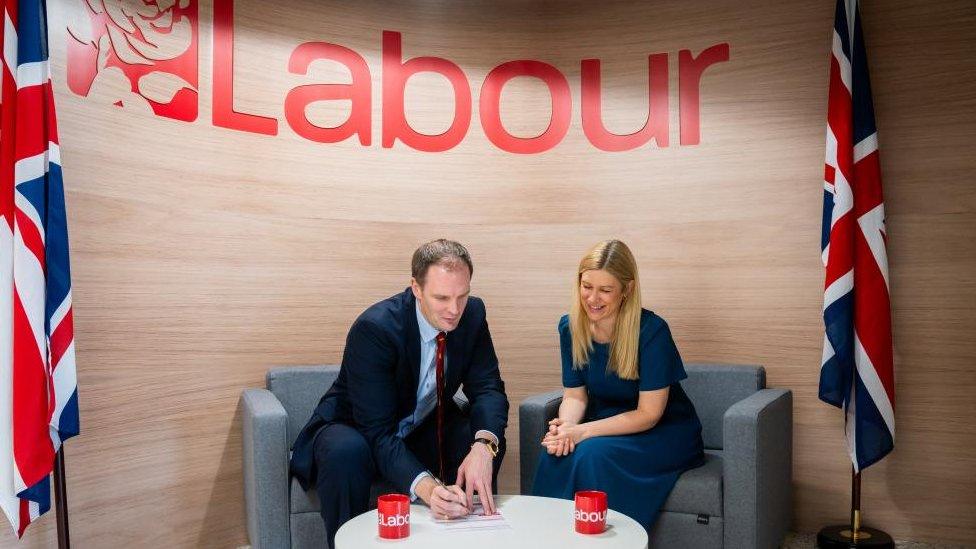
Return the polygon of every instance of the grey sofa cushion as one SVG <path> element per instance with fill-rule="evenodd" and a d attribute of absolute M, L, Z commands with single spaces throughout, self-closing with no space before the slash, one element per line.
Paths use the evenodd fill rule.
<path fill-rule="evenodd" d="M 325 525 L 320 515 L 316 512 L 292 514 L 289 516 L 290 526 L 290 549 L 322 549 L 327 547 L 327 540 Z"/>
<path fill-rule="evenodd" d="M 267 388 L 278 398 L 288 415 L 288 435 L 287 442 L 290 449 L 302 428 L 307 423 L 319 401 L 338 376 L 339 366 L 301 366 L 299 367 L 278 367 L 270 369 L 266 377 Z"/>
<path fill-rule="evenodd" d="M 710 451 L 705 454 L 705 464 L 700 467 L 686 471 L 680 477 L 674 488 L 662 507 L 662 511 L 667 511 L 680 513 L 701 514 L 711 516 L 723 516 L 723 502 L 722 485 L 723 467 L 721 453 Z"/>
<path fill-rule="evenodd" d="M 706 524 L 699 523 L 697 515 L 662 511 L 649 535 L 649 548 L 654 549 L 696 549 L 723 548 L 723 532 L 725 521 L 722 517 L 709 517 Z"/>
<path fill-rule="evenodd" d="M 527 397 L 519 406 L 520 474 L 520 493 L 524 495 L 530 495 L 532 491 L 535 473 L 541 449 L 540 441 L 545 433 L 547 422 L 552 418 L 556 416 L 561 402 L 563 392 L 561 389 Z"/>
<path fill-rule="evenodd" d="M 318 513 L 320 509 L 320 503 L 315 489 L 307 491 L 303 490 L 296 478 L 292 477 L 290 481 L 290 510 L 292 514 L 313 512 Z"/>
<path fill-rule="evenodd" d="M 723 449 L 723 418 L 726 410 L 733 404 L 749 396 L 765 386 L 765 370 L 759 366 L 724 365 L 718 364 L 686 364 L 686 370 L 689 377 L 681 382 L 682 386 L 694 405 L 703 426 L 702 435 L 705 449 Z"/>

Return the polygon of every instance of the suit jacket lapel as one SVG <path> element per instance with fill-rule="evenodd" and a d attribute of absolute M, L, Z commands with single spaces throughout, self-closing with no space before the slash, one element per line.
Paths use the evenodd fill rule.
<path fill-rule="evenodd" d="M 411 375 L 412 385 L 410 389 L 415 399 L 419 381 L 420 357 L 420 341 L 419 328 L 416 315 L 416 300 L 410 288 L 408 288 L 405 293 L 403 316 L 406 338 L 405 346 L 407 354 L 407 360 L 411 369 Z"/>

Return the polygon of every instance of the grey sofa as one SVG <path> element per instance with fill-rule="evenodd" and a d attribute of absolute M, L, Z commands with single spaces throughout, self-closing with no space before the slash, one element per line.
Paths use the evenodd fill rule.
<path fill-rule="evenodd" d="M 324 547 L 326 538 L 324 524 L 319 515 L 318 499 L 314 491 L 305 492 L 295 479 L 290 478 L 288 470 L 290 450 L 298 434 L 311 415 L 320 398 L 332 384 L 338 375 L 338 366 L 275 367 L 266 374 L 266 389 L 245 389 L 241 398 L 243 421 L 243 466 L 247 528 L 251 545 L 254 549 Z"/>
<path fill-rule="evenodd" d="M 338 376 L 339 366 L 297 366 L 272 368 L 266 375 L 266 389 L 245 389 L 241 397 L 243 438 L 242 442 L 244 489 L 248 536 L 253 549 L 291 549 L 319 548 L 326 547 L 326 530 L 319 513 L 319 500 L 314 489 L 307 492 L 288 473 L 290 451 L 296 438 L 321 398 Z M 381 480 L 373 483 L 370 499 L 374 506 L 377 495 L 395 491 L 391 485 Z M 468 402 L 460 391 L 453 398 L 461 410 L 468 408 Z"/>
<path fill-rule="evenodd" d="M 765 388 L 765 370 L 758 366 L 686 364 L 687 378 L 681 384 L 695 405 L 702 422 L 706 461 L 704 466 L 684 472 L 665 503 L 650 536 L 650 547 L 673 548 L 763 548 L 778 547 L 791 522 L 792 423 L 792 395 L 790 390 Z M 550 419 L 556 416 L 561 399 L 562 389 L 527 398 L 519 407 L 521 493 L 530 494 L 541 447 L 539 443 Z"/>

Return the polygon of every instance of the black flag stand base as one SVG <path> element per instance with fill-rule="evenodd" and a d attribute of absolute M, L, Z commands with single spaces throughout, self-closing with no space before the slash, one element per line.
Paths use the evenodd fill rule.
<path fill-rule="evenodd" d="M 882 531 L 867 527 L 860 527 L 857 532 L 857 538 L 855 539 L 850 525 L 835 525 L 822 528 L 817 536 L 817 547 L 821 549 L 858 548 L 894 548 L 893 540 L 889 535 Z"/>
<path fill-rule="evenodd" d="M 895 545 L 891 537 L 887 533 L 873 528 L 861 526 L 860 505 L 860 473 L 852 470 L 852 488 L 851 519 L 850 524 L 829 526 L 821 529 L 817 536 L 817 548 L 822 549 L 860 548 L 885 549 L 894 549 Z"/>
<path fill-rule="evenodd" d="M 54 472 L 54 479 L 58 545 L 58 549 L 70 549 L 70 540 L 68 528 L 68 517 L 66 485 L 65 478 L 64 453 L 64 445 L 63 442 L 55 457 Z"/>

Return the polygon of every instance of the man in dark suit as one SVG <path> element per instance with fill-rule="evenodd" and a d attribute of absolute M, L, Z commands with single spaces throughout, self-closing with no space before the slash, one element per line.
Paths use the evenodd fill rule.
<path fill-rule="evenodd" d="M 505 449 L 504 435 L 509 407 L 488 328 L 483 301 L 469 295 L 473 266 L 467 250 L 457 242 L 437 240 L 422 245 L 413 255 L 411 286 L 401 293 L 373 305 L 360 315 L 349 331 L 338 379 L 323 397 L 294 444 L 290 469 L 305 489 L 316 486 L 331 548 L 336 531 L 344 522 L 368 509 L 370 485 L 379 476 L 399 490 L 428 504 L 435 518 L 455 518 L 471 513 L 473 494 L 478 493 L 486 513 L 495 513 L 492 492 Z M 461 387 L 470 407 L 463 412 L 452 397 Z"/>

